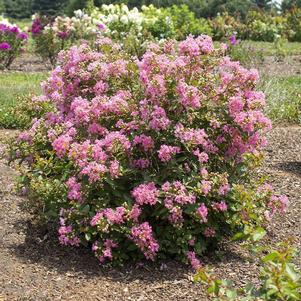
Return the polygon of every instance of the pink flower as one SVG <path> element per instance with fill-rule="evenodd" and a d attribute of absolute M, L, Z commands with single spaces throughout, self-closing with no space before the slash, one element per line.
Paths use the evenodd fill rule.
<path fill-rule="evenodd" d="M 204 233 L 205 237 L 215 237 L 216 233 L 215 229 L 208 227 L 204 230 Z"/>
<path fill-rule="evenodd" d="M 72 137 L 71 137 L 68 135 L 61 135 L 52 142 L 52 146 L 56 153 L 58 157 L 62 157 L 66 154 L 69 149 L 71 141 L 72 141 Z"/>
<path fill-rule="evenodd" d="M 144 223 L 134 227 L 131 229 L 131 233 L 130 237 L 139 248 L 144 254 L 147 259 L 155 260 L 156 253 L 157 253 L 159 249 L 159 245 L 155 239 L 153 238 L 152 229 L 148 222 L 144 222 Z"/>
<path fill-rule="evenodd" d="M 141 210 L 139 206 L 140 205 L 135 204 L 134 205 L 129 213 L 130 220 L 131 218 L 134 222 L 138 223 L 139 216 L 140 216 L 142 211 Z"/>
<path fill-rule="evenodd" d="M 97 212 L 95 216 L 92 218 L 90 222 L 91 226 L 96 226 L 99 221 L 104 217 L 103 211 L 99 211 L 101 212 Z"/>
<path fill-rule="evenodd" d="M 158 155 L 159 159 L 163 162 L 167 162 L 171 160 L 173 155 L 174 155 L 180 152 L 180 148 L 178 147 L 165 145 L 161 145 L 160 149 L 158 151 Z"/>
<path fill-rule="evenodd" d="M 187 253 L 187 258 L 191 265 L 194 270 L 198 270 L 201 266 L 201 265 L 200 261 L 196 258 L 196 256 L 195 252 L 191 251 L 190 251 L 188 252 Z"/>
<path fill-rule="evenodd" d="M 73 101 L 70 108 L 74 113 L 75 119 L 77 123 L 89 122 L 90 118 L 90 105 L 89 101 L 80 97 L 78 97 L 73 100 Z"/>
<path fill-rule="evenodd" d="M 133 160 L 133 166 L 139 169 L 146 169 L 150 166 L 150 162 L 149 159 L 144 159 L 140 158 L 142 159 Z"/>
<path fill-rule="evenodd" d="M 136 203 L 139 205 L 147 204 L 151 205 L 155 205 L 157 203 L 159 194 L 159 190 L 155 188 L 155 183 L 151 182 L 147 184 L 142 184 L 134 188 L 134 189 L 131 194 L 135 199 Z"/>
<path fill-rule="evenodd" d="M 59 235 L 59 240 L 60 244 L 64 245 L 79 246 L 80 242 L 79 238 L 73 233 L 73 229 L 71 225 L 67 226 L 63 225 L 61 225 L 58 231 Z"/>
<path fill-rule="evenodd" d="M 204 203 L 202 203 L 197 210 L 197 213 L 201 219 L 203 223 L 207 223 L 208 210 Z"/>
<path fill-rule="evenodd" d="M 194 151 L 193 150 L 193 154 L 198 157 L 198 159 L 200 163 L 204 163 L 208 162 L 209 158 L 208 154 L 204 152 L 200 152 L 200 150 L 198 149 Z"/>
<path fill-rule="evenodd" d="M 110 162 L 109 172 L 112 178 L 118 178 L 118 177 L 120 174 L 120 166 L 119 161 L 115 160 Z"/>
<path fill-rule="evenodd" d="M 81 184 L 77 182 L 76 178 L 75 177 L 71 177 L 66 183 L 66 185 L 68 188 L 68 198 L 71 200 L 75 200 L 80 201 L 82 200 L 81 189 Z"/>
<path fill-rule="evenodd" d="M 214 210 L 224 212 L 222 211 L 227 211 L 228 207 L 227 209 L 227 203 L 226 205 L 225 201 L 222 201 L 218 203 L 216 202 L 215 201 L 212 205 L 212 207 Z"/>
<path fill-rule="evenodd" d="M 10 44 L 6 42 L 2 42 L 1 44 L 0 42 L 0 50 L 6 51 L 10 49 L 11 47 L 11 45 Z"/>
<path fill-rule="evenodd" d="M 143 134 L 141 135 L 135 136 L 133 141 L 133 145 L 137 145 L 140 144 L 145 152 L 147 152 L 153 149 L 154 145 L 154 141 L 153 140 L 150 136 L 147 136 Z"/>
<path fill-rule="evenodd" d="M 152 118 L 149 124 L 150 128 L 154 130 L 160 131 L 161 130 L 165 130 L 169 127 L 170 123 L 170 120 L 167 118 L 165 110 L 163 108 L 156 106 L 154 106 L 154 109 L 152 114 Z"/>
<path fill-rule="evenodd" d="M 230 190 L 230 185 L 228 184 L 222 184 L 219 188 L 218 193 L 219 195 L 223 195 L 223 196 L 227 194 Z"/>
<path fill-rule="evenodd" d="M 90 162 L 92 163 L 88 163 L 81 171 L 80 174 L 83 175 L 87 175 L 89 179 L 89 182 L 92 183 L 99 181 L 102 177 L 107 171 L 107 169 L 105 165 L 96 163 L 97 162 Z"/>
<path fill-rule="evenodd" d="M 200 93 L 197 87 L 187 85 L 184 81 L 180 81 L 177 86 L 177 91 L 180 97 L 180 103 L 185 107 L 190 107 L 194 109 L 197 109 L 201 107 L 200 94 Z"/>
<path fill-rule="evenodd" d="M 103 210 L 103 216 L 106 217 L 109 222 L 109 223 L 114 224 L 122 224 L 124 223 L 124 219 L 125 217 L 126 211 L 124 207 L 117 207 L 115 210 L 111 208 L 107 208 Z"/>
<path fill-rule="evenodd" d="M 206 180 L 202 180 L 201 183 L 201 188 L 204 194 L 207 195 L 208 195 L 211 190 L 211 182 Z"/>

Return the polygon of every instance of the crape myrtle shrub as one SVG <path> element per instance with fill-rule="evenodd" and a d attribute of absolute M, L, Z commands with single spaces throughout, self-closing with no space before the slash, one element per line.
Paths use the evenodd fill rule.
<path fill-rule="evenodd" d="M 32 35 L 34 48 L 35 53 L 41 57 L 44 61 L 49 63 L 55 67 L 58 54 L 61 50 L 69 49 L 73 45 L 79 45 L 84 40 L 89 41 L 92 45 L 95 41 L 97 33 L 97 28 L 95 24 L 93 24 L 91 17 L 81 12 L 80 12 L 71 18 L 59 16 L 55 18 L 36 14 L 32 16 L 33 21 L 30 30 Z"/>
<path fill-rule="evenodd" d="M 249 229 L 269 220 L 276 211 L 284 211 L 287 201 L 286 197 L 273 195 L 270 185 L 252 181 L 252 171 L 262 160 L 262 148 L 266 142 L 264 133 L 271 128 L 270 120 L 264 116 L 262 110 L 265 102 L 263 93 L 256 91 L 257 71 L 245 69 L 222 54 L 225 49 L 215 49 L 209 36 L 190 37 L 181 42 L 167 41 L 162 44 L 152 44 L 140 60 L 129 56 L 107 38 L 98 41 L 99 52 L 93 51 L 86 45 L 73 48 L 59 55 L 59 65 L 43 85 L 44 94 L 39 101 L 53 103 L 56 109 L 35 120 L 31 129 L 22 133 L 10 149 L 11 159 L 20 161 L 22 190 L 32 201 L 32 207 L 41 212 L 49 219 L 59 221 L 59 242 L 64 245 L 78 246 L 82 244 L 90 246 L 101 262 L 109 261 L 119 262 L 144 256 L 148 259 L 171 257 L 190 262 L 196 269 L 199 264 L 197 257 L 223 237 L 243 228 Z"/>
<path fill-rule="evenodd" d="M 28 36 L 26 33 L 21 31 L 19 27 L 11 24 L 5 20 L 0 21 L 0 70 L 3 69 L 8 68 L 18 56 L 22 53 L 27 42 Z"/>

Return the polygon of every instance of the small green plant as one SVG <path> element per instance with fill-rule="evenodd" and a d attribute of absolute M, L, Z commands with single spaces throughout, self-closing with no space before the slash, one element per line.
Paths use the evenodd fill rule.
<path fill-rule="evenodd" d="M 259 278 L 260 282 L 258 286 L 252 283 L 248 283 L 244 288 L 236 288 L 231 280 L 223 280 L 219 279 L 206 267 L 200 269 L 195 276 L 194 281 L 201 281 L 208 286 L 207 292 L 211 296 L 213 300 L 224 301 L 252 301 L 294 301 L 301 300 L 301 276 L 300 272 L 292 262 L 293 258 L 296 257 L 297 251 L 292 245 L 292 238 L 286 241 L 278 244 L 275 248 L 258 247 L 257 252 L 262 255 L 260 260 L 262 267 L 260 271 Z"/>
<path fill-rule="evenodd" d="M 237 43 L 235 44 L 230 44 L 228 48 L 228 51 L 229 55 L 233 60 L 238 61 L 244 66 L 250 67 L 251 66 L 257 66 L 261 65 L 264 61 L 264 57 L 263 52 L 257 50 L 254 46 L 247 42 L 243 41 L 237 41 Z"/>
<path fill-rule="evenodd" d="M 287 42 L 288 41 L 280 36 L 278 36 L 275 41 L 274 43 L 276 51 L 275 54 L 275 60 L 278 62 L 282 62 L 287 55 L 287 51 L 285 47 Z"/>

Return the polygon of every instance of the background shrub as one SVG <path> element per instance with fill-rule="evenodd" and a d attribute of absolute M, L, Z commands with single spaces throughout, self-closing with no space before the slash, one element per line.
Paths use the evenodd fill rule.
<path fill-rule="evenodd" d="M 8 68 L 13 62 L 20 54 L 23 50 L 29 36 L 24 32 L 23 32 L 15 25 L 10 24 L 4 21 L 0 22 L 0 69 Z"/>

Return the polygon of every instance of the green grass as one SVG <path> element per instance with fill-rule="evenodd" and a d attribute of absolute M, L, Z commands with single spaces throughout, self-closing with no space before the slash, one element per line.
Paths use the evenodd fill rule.
<path fill-rule="evenodd" d="M 279 51 L 276 46 L 276 43 L 268 42 L 246 40 L 245 40 L 240 42 L 241 43 L 245 46 L 245 47 L 253 49 L 253 51 L 257 51 L 259 55 L 266 56 L 272 56 L 276 55 Z M 282 48 L 285 50 L 286 55 L 301 55 L 301 42 L 283 42 Z M 218 48 L 218 46 L 220 42 L 216 41 L 214 43 Z"/>
<path fill-rule="evenodd" d="M 41 93 L 40 82 L 47 78 L 47 73 L 37 72 L 33 73 L 17 72 L 0 72 L 0 127 L 12 128 L 16 126 L 16 116 L 12 115 L 11 111 L 17 104 L 19 99 L 27 96 L 34 95 L 38 95 Z"/>
<path fill-rule="evenodd" d="M 260 89 L 262 89 L 265 93 L 267 101 L 266 114 L 276 123 L 301 123 L 301 77 L 299 76 L 280 77 L 266 77 L 261 80 Z"/>
<path fill-rule="evenodd" d="M 269 56 L 276 55 L 278 50 L 277 51 L 276 44 L 274 43 L 269 42 L 251 41 L 244 41 L 245 44 L 251 47 L 260 52 L 265 56 Z M 283 46 L 282 46 L 286 53 L 286 55 L 300 55 L 301 53 L 301 42 L 284 42 Z"/>

